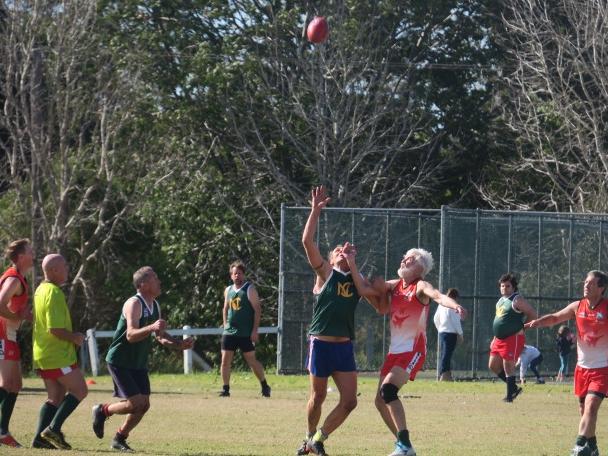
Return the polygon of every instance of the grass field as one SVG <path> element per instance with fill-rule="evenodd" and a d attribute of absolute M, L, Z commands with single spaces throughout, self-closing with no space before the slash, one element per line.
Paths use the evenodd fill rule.
<path fill-rule="evenodd" d="M 234 456 L 257 455 L 294 455 L 305 433 L 305 406 L 308 395 L 308 378 L 301 376 L 268 376 L 273 390 L 272 399 L 261 398 L 256 379 L 249 374 L 234 374 L 231 398 L 216 397 L 222 382 L 217 374 L 190 375 L 153 375 L 151 409 L 129 439 L 129 443 L 139 454 L 160 455 Z M 524 392 L 513 404 L 503 404 L 504 384 L 487 382 L 440 383 L 430 380 L 418 380 L 405 386 L 401 391 L 407 414 L 412 441 L 420 456 L 480 455 L 554 456 L 568 455 L 576 434 L 578 422 L 577 403 L 568 384 L 526 385 Z M 331 456 L 364 455 L 385 455 L 391 452 L 393 439 L 382 422 L 373 404 L 376 385 L 376 378 L 361 376 L 359 380 L 359 405 L 344 424 L 327 440 L 326 449 Z M 75 449 L 71 452 L 0 448 L 1 455 L 47 454 L 57 456 L 63 454 L 105 455 L 111 452 L 108 441 L 120 424 L 121 417 L 115 416 L 106 422 L 106 437 L 99 441 L 92 432 L 90 424 L 91 405 L 111 399 L 111 381 L 109 377 L 99 377 L 91 388 L 89 395 L 64 426 L 65 436 Z M 46 397 L 40 379 L 25 379 L 25 389 L 18 399 L 10 429 L 17 439 L 28 446 L 33 436 L 39 408 Z M 608 448 L 607 418 L 604 410 L 600 410 L 598 437 L 600 448 Z M 337 393 L 332 391 L 328 395 L 322 419 L 337 400 Z"/>

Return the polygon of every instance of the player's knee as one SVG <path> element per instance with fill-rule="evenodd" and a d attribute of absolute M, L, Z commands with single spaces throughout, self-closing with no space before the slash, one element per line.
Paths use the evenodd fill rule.
<path fill-rule="evenodd" d="M 399 388 L 393 384 L 389 383 L 386 383 L 381 386 L 380 390 L 380 394 L 385 404 L 388 404 L 398 399 L 398 394 Z"/>
<path fill-rule="evenodd" d="M 1 385 L 0 383 L 0 388 L 3 389 L 9 393 L 19 393 L 22 388 L 22 383 L 20 378 L 18 379 L 8 379 L 8 381 L 4 381 Z"/>
<path fill-rule="evenodd" d="M 131 414 L 142 414 L 146 411 L 149 406 L 149 402 L 146 401 L 145 398 L 137 396 L 127 401 L 127 412 Z"/>
<path fill-rule="evenodd" d="M 70 391 L 71 394 L 75 397 L 81 402 L 87 397 L 88 393 L 88 389 L 85 383 L 84 385 L 74 389 L 74 390 Z"/>
<path fill-rule="evenodd" d="M 386 404 L 383 399 L 379 391 L 377 395 L 376 395 L 374 403 L 375 403 L 376 408 L 380 411 L 386 408 Z"/>
<path fill-rule="evenodd" d="M 342 407 L 349 413 L 355 409 L 357 405 L 357 399 L 358 398 L 354 397 L 342 401 Z"/>
<path fill-rule="evenodd" d="M 311 394 L 310 400 L 314 407 L 315 406 L 320 406 L 324 401 L 326 399 L 327 393 L 326 391 L 313 391 Z"/>
<path fill-rule="evenodd" d="M 144 414 L 150 409 L 150 403 L 148 399 L 144 401 L 143 400 L 139 408 L 139 410 L 138 412 L 143 415 Z"/>

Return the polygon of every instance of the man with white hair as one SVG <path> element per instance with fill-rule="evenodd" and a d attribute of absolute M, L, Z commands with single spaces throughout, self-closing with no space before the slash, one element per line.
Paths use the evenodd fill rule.
<path fill-rule="evenodd" d="M 378 302 L 374 304 L 380 313 L 390 313 L 390 326 L 391 338 L 389 350 L 381 370 L 375 404 L 387 426 L 396 437 L 395 450 L 388 456 L 415 456 L 416 454 L 409 437 L 403 405 L 398 396 L 399 389 L 409 380 L 413 381 L 424 363 L 426 354 L 426 330 L 430 300 L 434 300 L 441 305 L 452 309 L 463 319 L 466 313 L 465 309 L 451 298 L 435 289 L 429 282 L 423 280 L 433 266 L 433 259 L 431 253 L 423 249 L 409 249 L 402 259 L 398 273 L 399 279 L 388 280 L 376 279 L 369 286 L 362 280 L 355 262 L 355 251 L 353 246 L 345 245 L 343 253 L 347 260 L 357 289 L 365 296 L 370 286 L 377 292 Z"/>

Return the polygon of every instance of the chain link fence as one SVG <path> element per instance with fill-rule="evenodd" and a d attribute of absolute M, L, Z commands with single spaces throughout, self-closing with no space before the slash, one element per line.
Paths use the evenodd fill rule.
<path fill-rule="evenodd" d="M 357 246 L 357 260 L 363 275 L 394 278 L 404 252 L 413 247 L 420 247 L 430 251 L 435 259 L 435 267 L 426 278 L 444 293 L 450 287 L 458 288 L 461 296 L 459 303 L 468 309 L 469 317 L 463 322 L 464 342 L 456 348 L 452 363 L 454 372 L 461 378 L 480 378 L 488 375 L 487 364 L 496 301 L 499 296 L 497 280 L 505 272 L 514 271 L 519 279 L 519 290 L 541 315 L 559 309 L 582 295 L 582 283 L 588 270 L 605 268 L 604 256 L 608 253 L 608 215 L 466 210 L 442 207 L 442 210 L 331 208 L 323 209 L 317 231 L 317 241 L 322 253 L 329 252 L 337 243 L 352 242 Z M 307 347 L 307 333 L 312 314 L 314 274 L 307 262 L 301 241 L 302 233 L 310 208 L 282 207 L 279 296 L 279 326 L 277 368 L 280 373 L 304 373 Z M 358 368 L 362 371 L 376 371 L 381 366 L 390 338 L 389 319 L 378 314 L 362 299 L 357 308 L 355 349 Z M 554 375 L 560 365 L 554 342 L 557 327 L 526 332 L 527 343 L 537 346 L 543 352 L 544 360 L 541 369 L 547 375 Z M 434 376 L 437 362 L 437 333 L 431 320 L 438 304 L 432 302 L 427 331 L 428 341 L 425 369 L 427 375 Z M 573 352 L 570 367 L 572 371 L 575 357 Z"/>

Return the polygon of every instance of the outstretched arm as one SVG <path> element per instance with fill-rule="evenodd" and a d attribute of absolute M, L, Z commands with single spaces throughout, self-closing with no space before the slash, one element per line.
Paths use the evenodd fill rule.
<path fill-rule="evenodd" d="M 448 296 L 440 292 L 436 289 L 428 282 L 424 281 L 420 281 L 418 284 L 417 293 L 425 296 L 428 298 L 432 299 L 442 306 L 452 309 L 459 315 L 461 319 L 465 319 L 467 311 L 454 300 Z"/>
<path fill-rule="evenodd" d="M 331 265 L 328 264 L 322 256 L 317 245 L 314 238 L 321 210 L 329 203 L 330 199 L 327 195 L 323 186 L 313 188 L 311 195 L 311 211 L 303 231 L 302 241 L 309 263 L 317 275 L 325 282 L 331 270 Z"/>
<path fill-rule="evenodd" d="M 523 326 L 527 329 L 552 326 L 568 320 L 572 319 L 576 317 L 576 312 L 578 305 L 578 301 L 576 301 L 571 303 L 560 311 L 550 314 L 545 315 L 537 319 L 534 319 Z"/>

